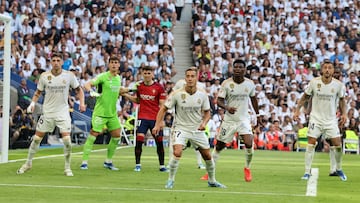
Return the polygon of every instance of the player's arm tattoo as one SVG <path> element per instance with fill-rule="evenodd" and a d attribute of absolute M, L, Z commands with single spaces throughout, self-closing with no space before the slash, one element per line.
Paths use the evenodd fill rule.
<path fill-rule="evenodd" d="M 339 99 L 339 107 L 342 115 L 347 115 L 347 109 L 346 105 L 347 107 L 344 97 L 343 97 Z"/>
<path fill-rule="evenodd" d="M 306 107 L 308 106 L 310 98 L 311 98 L 311 95 L 308 95 L 304 93 L 298 102 L 298 104 L 296 110 L 299 111 L 303 106 Z"/>

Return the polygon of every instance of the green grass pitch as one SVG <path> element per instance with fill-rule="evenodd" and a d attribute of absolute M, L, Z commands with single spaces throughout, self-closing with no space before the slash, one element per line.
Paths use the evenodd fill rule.
<path fill-rule="evenodd" d="M 307 182 L 300 179 L 304 171 L 304 152 L 255 151 L 252 164 L 252 171 L 253 181 L 249 183 L 245 182 L 243 177 L 244 151 L 234 150 L 224 150 L 221 155 L 216 168 L 216 179 L 228 187 L 224 189 L 207 187 L 207 182 L 199 179 L 206 172 L 197 168 L 194 151 L 190 148 L 184 151 L 176 177 L 174 188 L 170 190 L 163 188 L 169 174 L 159 172 L 155 147 L 144 147 L 142 158 L 142 172 L 134 172 L 134 153 L 132 147 L 122 147 L 118 149 L 114 157 L 114 164 L 121 169 L 113 172 L 102 167 L 106 153 L 106 145 L 96 145 L 90 156 L 88 171 L 80 170 L 82 146 L 73 147 L 72 166 L 74 177 L 64 177 L 63 172 L 63 163 L 62 148 L 56 148 L 40 149 L 33 163 L 33 168 L 25 174 L 17 175 L 16 170 L 23 164 L 27 154 L 27 150 L 9 150 L 9 163 L 0 164 L 0 202 L 18 203 L 62 203 L 133 202 L 159 203 L 164 202 L 204 202 L 208 203 L 215 202 L 245 202 L 278 203 L 287 202 L 294 203 L 299 202 L 303 203 L 312 202 L 360 202 L 360 161 L 360 156 L 348 154 L 343 157 L 343 168 L 348 177 L 348 182 L 343 182 L 337 177 L 329 177 L 329 158 L 327 153 L 316 153 L 313 164 L 313 168 L 319 168 L 319 174 L 316 197 L 306 196 Z"/>

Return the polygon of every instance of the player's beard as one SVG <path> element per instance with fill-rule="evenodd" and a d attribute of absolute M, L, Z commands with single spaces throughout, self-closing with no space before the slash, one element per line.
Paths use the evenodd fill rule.
<path fill-rule="evenodd" d="M 329 72 L 325 72 L 324 75 L 325 78 L 328 79 L 332 77 L 332 76 Z"/>

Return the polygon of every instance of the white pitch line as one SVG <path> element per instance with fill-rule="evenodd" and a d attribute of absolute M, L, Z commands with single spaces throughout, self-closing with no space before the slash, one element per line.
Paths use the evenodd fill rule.
<path fill-rule="evenodd" d="M 111 190 L 130 191 L 140 191 L 161 192 L 169 192 L 190 193 L 206 193 L 215 194 L 213 193 L 222 194 L 234 194 L 241 195 L 239 194 L 254 195 L 275 196 L 284 196 L 301 197 L 305 197 L 305 195 L 300 194 L 278 193 L 256 192 L 242 192 L 232 191 L 234 192 L 224 190 L 220 191 L 208 190 L 210 191 L 196 190 L 182 190 L 164 189 L 160 189 L 138 188 L 125 188 L 103 187 L 91 187 L 85 186 L 67 185 L 69 186 L 63 185 L 44 185 L 22 184 L 12 184 L 0 183 L 0 186 L 11 187 L 26 187 L 51 188 L 55 188 L 76 189 L 101 190 L 105 190 L 107 191 Z"/>
<path fill-rule="evenodd" d="M 34 158 L 34 160 L 39 159 L 44 159 L 48 158 L 61 157 L 65 155 L 63 154 L 55 154 L 57 155 L 52 155 L 37 157 Z M 18 159 L 14 160 L 10 160 L 6 163 L 12 163 L 21 161 L 25 161 L 28 159 L 24 158 L 26 159 Z M 98 152 L 108 150 L 106 149 L 100 149 L 96 150 L 92 150 L 92 152 Z M 130 147 L 132 146 L 120 146 L 122 147 L 117 147 L 117 149 L 121 149 Z M 71 154 L 75 155 L 84 154 L 82 153 L 84 152 L 78 152 L 74 153 Z M 4 164 L 5 163 L 0 163 L 0 164 Z"/>
<path fill-rule="evenodd" d="M 307 183 L 307 187 L 306 196 L 313 196 L 313 197 L 317 196 L 317 182 L 319 174 L 319 169 L 317 168 L 312 168 L 311 171 L 311 175 Z"/>

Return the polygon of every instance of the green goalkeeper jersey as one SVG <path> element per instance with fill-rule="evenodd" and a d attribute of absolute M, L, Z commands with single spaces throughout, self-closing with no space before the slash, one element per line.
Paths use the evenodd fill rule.
<path fill-rule="evenodd" d="M 109 71 L 100 74 L 94 78 L 92 80 L 92 84 L 97 87 L 97 90 L 99 94 L 100 92 L 100 96 L 96 98 L 96 102 L 95 107 L 93 113 L 93 115 L 101 117 L 112 117 L 117 116 L 116 103 L 117 103 L 120 92 L 121 82 L 121 77 L 118 75 L 114 76 L 113 77 Z"/>

